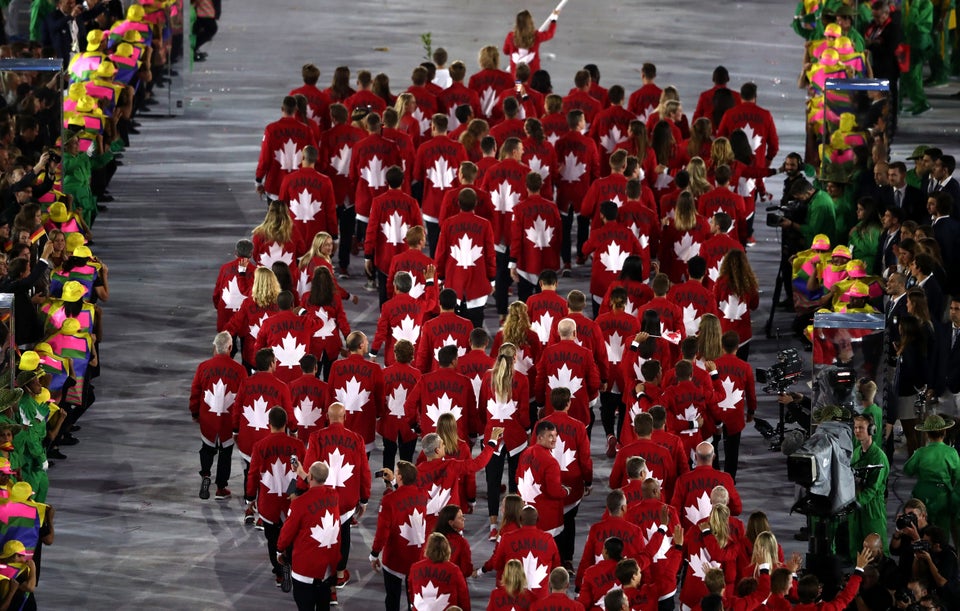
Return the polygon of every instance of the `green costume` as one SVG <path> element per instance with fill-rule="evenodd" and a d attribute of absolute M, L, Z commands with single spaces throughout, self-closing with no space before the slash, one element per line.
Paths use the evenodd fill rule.
<path fill-rule="evenodd" d="M 929 522 L 950 533 L 951 519 L 956 510 L 951 500 L 951 493 L 956 492 L 960 482 L 960 457 L 955 449 L 946 445 L 941 441 L 933 441 L 916 451 L 904 465 L 904 473 L 918 478 L 911 495 L 923 501 L 926 506 Z"/>
<path fill-rule="evenodd" d="M 90 187 L 92 170 L 106 165 L 112 158 L 112 153 L 100 154 L 91 157 L 82 152 L 74 154 L 64 151 L 62 160 L 63 166 L 63 174 L 62 187 L 64 192 L 73 196 L 75 209 L 79 212 L 88 227 L 92 227 L 97 211 L 96 199 Z"/>
<path fill-rule="evenodd" d="M 889 469 L 888 460 L 879 443 L 872 443 L 865 452 L 860 444 L 855 447 L 851 461 L 851 467 L 855 469 L 872 465 L 882 465 L 881 469 L 870 472 L 863 485 L 858 487 L 856 499 L 860 507 L 849 516 L 849 548 L 851 556 L 855 558 L 857 553 L 862 549 L 863 540 L 871 533 L 878 533 L 886 551 L 887 541 L 887 522 L 885 494 Z"/>
<path fill-rule="evenodd" d="M 931 80 L 933 85 L 945 84 L 951 71 L 951 62 L 957 60 L 950 58 L 956 32 L 956 18 L 955 14 L 956 6 L 954 0 L 937 0 L 933 6 L 933 24 L 931 38 L 931 48 L 929 56 L 931 73 Z"/>
<path fill-rule="evenodd" d="M 872 223 L 858 222 L 850 234 L 848 243 L 854 258 L 863 261 L 868 271 L 873 269 L 882 228 L 877 223 Z"/>
<path fill-rule="evenodd" d="M 30 42 L 40 42 L 42 39 L 43 22 L 56 6 L 48 0 L 33 0 L 31 4 L 29 28 Z"/>
<path fill-rule="evenodd" d="M 931 55 L 933 48 L 933 40 L 931 35 L 933 24 L 933 3 L 929 0 L 905 0 L 903 4 L 903 21 L 904 39 L 910 48 L 910 70 L 901 77 L 900 93 L 902 98 L 910 98 L 914 105 L 914 110 L 929 105 L 923 88 L 923 67 L 925 62 Z"/>
<path fill-rule="evenodd" d="M 837 240 L 836 231 L 837 219 L 832 198 L 825 192 L 817 189 L 808 202 L 808 209 L 806 222 L 801 227 L 801 231 L 807 244 L 813 242 L 814 237 L 818 234 L 824 234 L 829 236 L 832 244 L 841 244 L 845 240 Z"/>
<path fill-rule="evenodd" d="M 22 455 L 21 474 L 24 481 L 30 483 L 36 494 L 35 499 L 40 502 L 45 502 L 49 484 L 47 474 L 44 468 L 47 460 L 46 454 L 42 444 L 46 436 L 46 419 L 42 417 L 41 405 L 28 393 L 24 393 L 19 402 L 19 412 L 21 423 L 28 427 L 16 434 L 14 438 L 14 445 Z"/>

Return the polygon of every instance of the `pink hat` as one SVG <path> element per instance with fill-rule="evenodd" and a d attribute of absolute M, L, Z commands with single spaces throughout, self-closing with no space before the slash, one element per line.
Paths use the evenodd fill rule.
<path fill-rule="evenodd" d="M 857 281 L 852 284 L 845 294 L 846 298 L 864 298 L 869 296 L 869 287 L 865 283 Z"/>
<path fill-rule="evenodd" d="M 862 278 L 866 276 L 866 272 L 865 263 L 860 260 L 851 260 L 845 265 L 845 270 L 849 278 Z"/>
<path fill-rule="evenodd" d="M 814 239 L 811 247 L 813 250 L 826 251 L 830 251 L 830 240 L 828 236 L 824 234 L 817 234 Z"/>
<path fill-rule="evenodd" d="M 831 257 L 838 257 L 845 258 L 849 260 L 853 258 L 851 252 L 847 246 L 841 244 L 835 247 L 831 253 Z"/>

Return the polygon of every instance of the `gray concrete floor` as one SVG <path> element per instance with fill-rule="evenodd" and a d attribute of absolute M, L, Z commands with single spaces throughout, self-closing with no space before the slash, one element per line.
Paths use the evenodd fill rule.
<path fill-rule="evenodd" d="M 281 96 L 299 84 L 299 66 L 309 61 L 319 64 L 327 81 L 338 64 L 386 72 L 394 80 L 394 93 L 405 88 L 411 68 L 423 58 L 420 34 L 431 31 L 434 43 L 474 69 L 477 50 L 484 44 L 500 45 L 520 5 L 502 0 L 447 2 L 323 2 L 276 0 L 269 3 L 225 3 L 220 32 L 208 49 L 211 58 L 186 77 L 187 113 L 177 119 L 147 119 L 112 187 L 118 199 L 96 223 L 96 251 L 111 267 L 112 301 L 105 306 L 104 374 L 97 384 L 98 402 L 82 421 L 81 441 L 52 469 L 50 502 L 57 506 L 57 542 L 46 552 L 38 600 L 44 608 L 262 609 L 271 606 L 293 608 L 293 601 L 274 587 L 262 534 L 241 524 L 240 479 L 233 476 L 234 498 L 228 502 L 198 501 L 198 435 L 187 410 L 188 387 L 196 364 L 208 355 L 215 322 L 210 297 L 218 266 L 231 257 L 232 245 L 262 219 L 264 208 L 253 192 L 253 177 L 263 126 L 278 116 Z M 575 0 L 563 11 L 556 39 L 543 48 L 556 91 L 566 93 L 576 69 L 591 61 L 601 66 L 604 86 L 621 83 L 630 91 L 639 86 L 639 65 L 646 60 L 658 64 L 660 85 L 677 84 L 689 113 L 718 62 L 730 68 L 735 86 L 749 79 L 759 83 L 761 104 L 773 111 L 781 136 L 781 151 L 802 150 L 803 95 L 795 87 L 802 42 L 788 29 L 794 5 L 774 1 L 649 3 Z M 766 510 L 786 551 L 806 549 L 790 537 L 803 521 L 788 514 L 794 489 L 785 483 L 785 463 L 751 427 L 745 432 L 739 485 L 745 512 Z M 382 581 L 365 563 L 375 527 L 376 499 L 353 535 L 352 583 L 340 592 L 341 609 L 373 609 L 382 603 Z M 893 155 L 902 160 L 917 142 L 956 143 L 958 104 L 945 100 L 956 86 L 931 92 L 932 111 L 920 119 L 905 118 Z M 756 246 L 749 254 L 766 290 L 753 327 L 759 335 L 769 307 L 778 246 L 775 232 L 758 225 Z M 374 294 L 364 294 L 357 279 L 346 284 L 364 299 L 349 311 L 354 328 L 372 332 L 377 308 Z M 466 531 L 477 565 L 490 555 L 484 516 L 469 516 Z M 583 527 L 600 516 L 605 487 L 600 485 L 581 511 Z M 755 366 L 770 364 L 778 345 L 758 337 L 751 359 Z M 490 578 L 470 584 L 475 608 L 483 608 L 495 583 Z M 897 468 L 892 475 L 891 512 L 910 489 Z M 525 3 L 539 21 L 552 9 L 552 1 L 535 0 Z M 587 270 L 580 269 L 561 288 L 585 287 Z M 775 420 L 775 401 L 763 396 L 759 415 Z M 612 461 L 599 457 L 594 481 L 604 481 Z M 777 324 L 787 328 L 789 315 L 779 314 Z M 601 453 L 601 440 L 595 435 L 594 454 Z"/>

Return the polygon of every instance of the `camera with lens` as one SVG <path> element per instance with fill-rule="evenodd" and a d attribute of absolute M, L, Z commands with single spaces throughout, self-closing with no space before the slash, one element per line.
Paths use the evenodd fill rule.
<path fill-rule="evenodd" d="M 791 200 L 784 204 L 766 207 L 767 216 L 766 217 L 766 225 L 769 227 L 780 227 L 782 220 L 787 219 L 799 223 L 804 222 L 803 204 L 796 200 Z"/>
<path fill-rule="evenodd" d="M 918 521 L 917 516 L 911 513 L 905 513 L 898 516 L 896 520 L 896 526 L 899 531 L 911 527 L 918 530 Z"/>
<path fill-rule="evenodd" d="M 767 385 L 763 387 L 764 392 L 780 394 L 799 379 L 803 371 L 803 363 L 798 350 L 794 348 L 781 350 L 777 354 L 777 362 L 765 369 L 757 368 L 756 373 L 757 381 Z"/>
<path fill-rule="evenodd" d="M 920 539 L 912 542 L 911 547 L 913 551 L 922 551 L 929 552 L 931 549 L 931 542 L 928 540 Z"/>

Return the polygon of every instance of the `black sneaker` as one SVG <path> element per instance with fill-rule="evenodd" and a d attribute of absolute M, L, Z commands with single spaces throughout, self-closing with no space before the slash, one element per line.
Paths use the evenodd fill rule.
<path fill-rule="evenodd" d="M 199 498 L 203 500 L 207 500 L 210 498 L 210 494 L 211 478 L 208 476 L 203 476 L 199 494 Z"/>
<path fill-rule="evenodd" d="M 62 453 L 58 448 L 51 448 L 46 451 L 47 457 L 53 459 L 64 460 L 68 457 Z"/>
<path fill-rule="evenodd" d="M 282 581 L 280 587 L 283 592 L 287 593 L 292 591 L 292 581 L 291 568 L 289 563 L 281 565 L 282 577 Z"/>
<path fill-rule="evenodd" d="M 79 439 L 69 433 L 61 437 L 59 444 L 65 446 L 71 446 L 75 445 L 79 443 Z"/>

